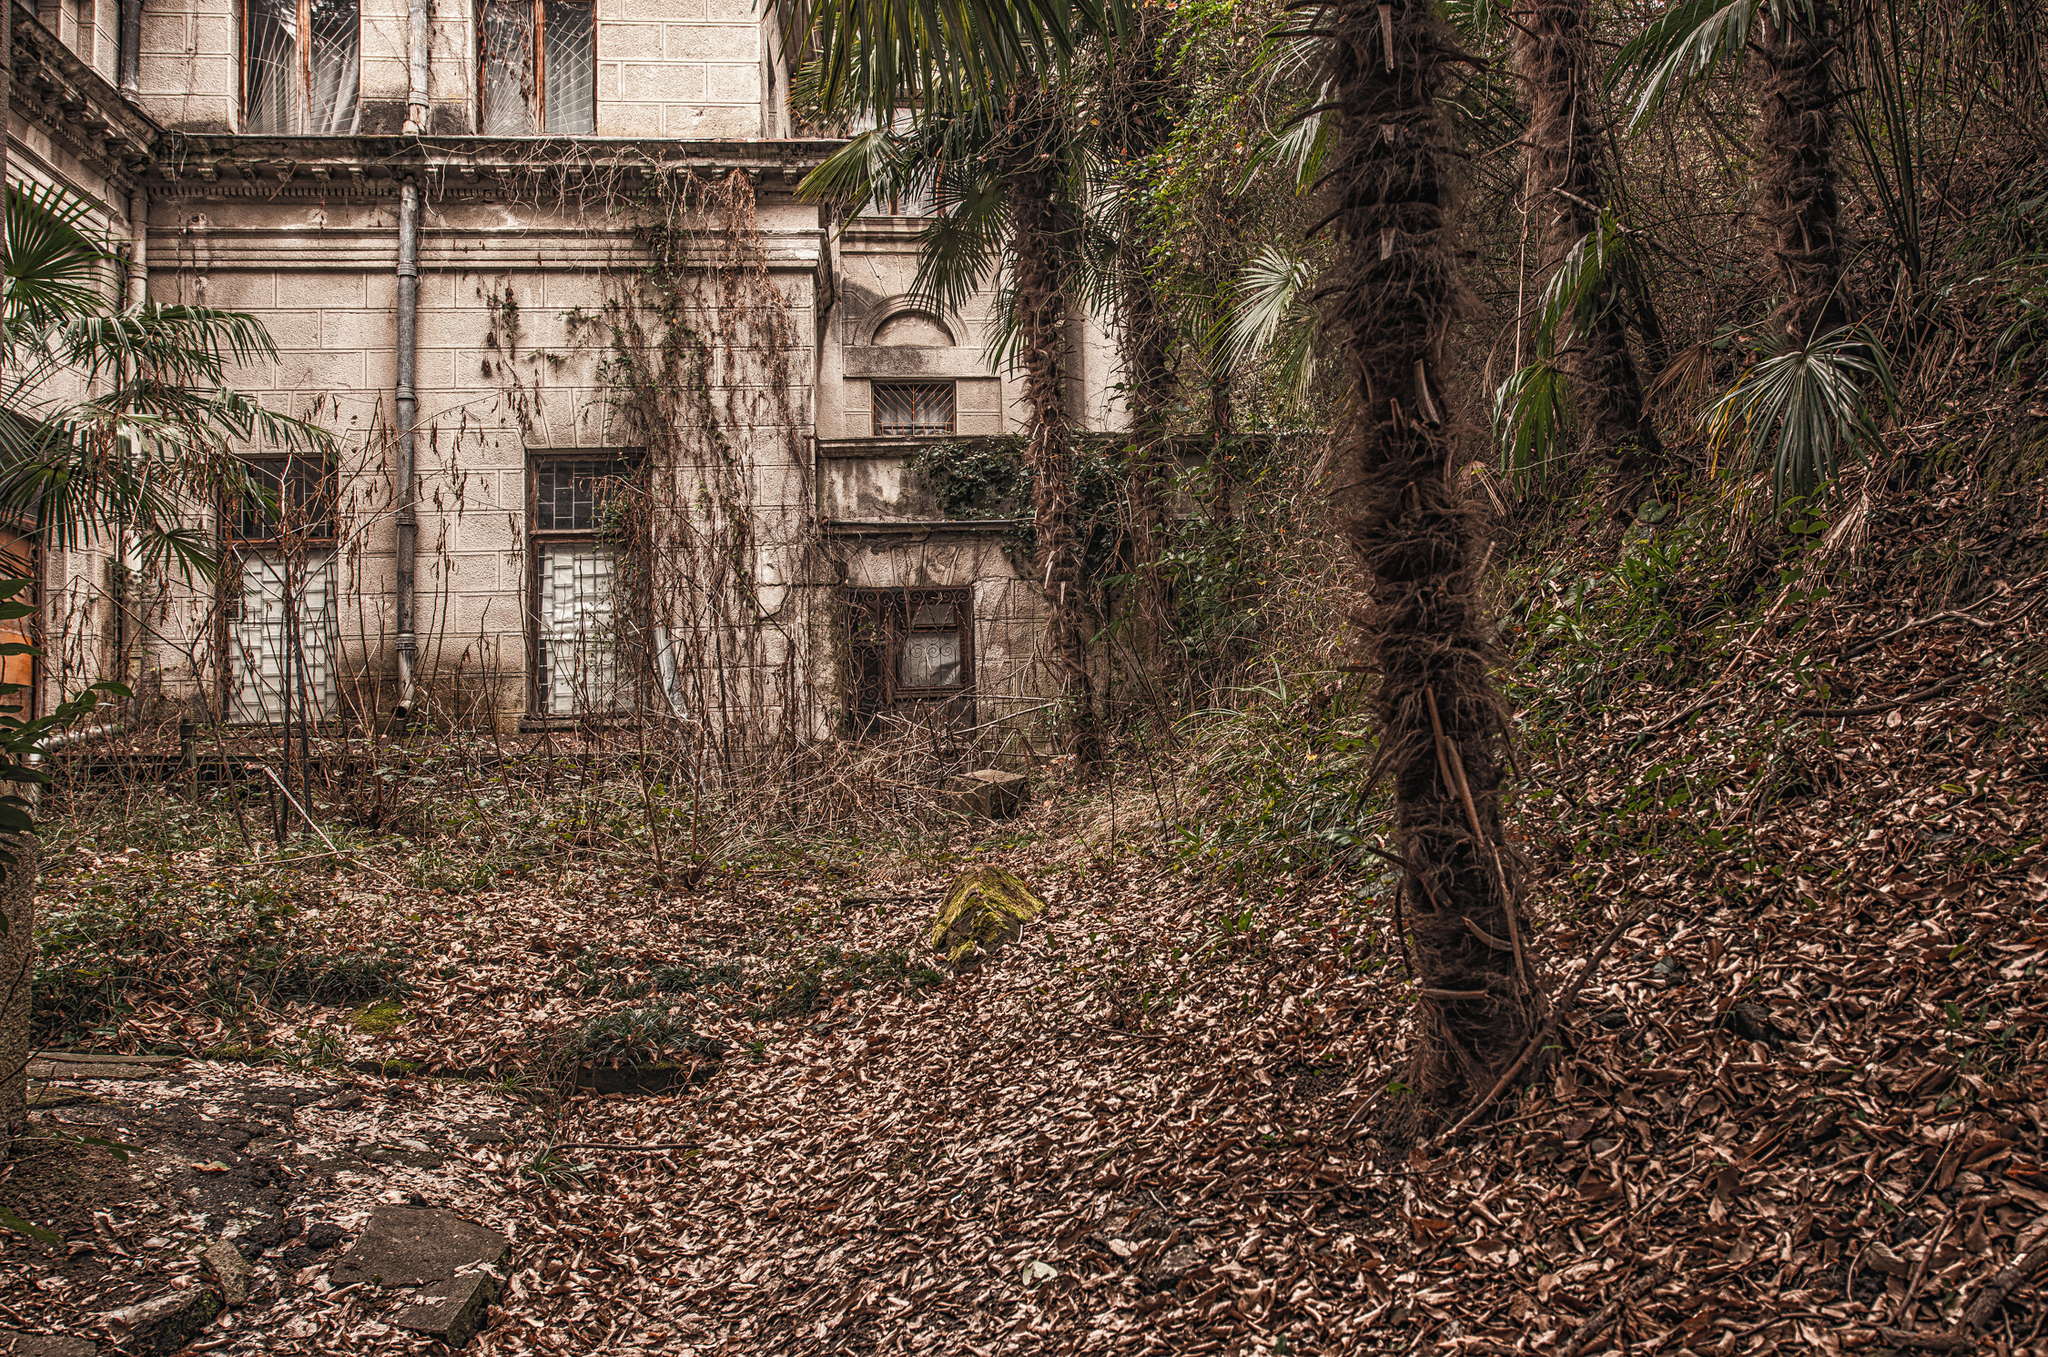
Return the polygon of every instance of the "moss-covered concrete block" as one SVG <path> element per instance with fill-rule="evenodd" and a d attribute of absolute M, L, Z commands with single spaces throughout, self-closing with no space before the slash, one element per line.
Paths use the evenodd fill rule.
<path fill-rule="evenodd" d="M 1019 936 L 1022 924 L 1036 917 L 1046 906 L 1019 877 L 998 867 L 985 866 L 967 870 L 952 884 L 930 930 L 929 944 L 955 965 L 969 960 L 978 951 L 992 951 Z"/>

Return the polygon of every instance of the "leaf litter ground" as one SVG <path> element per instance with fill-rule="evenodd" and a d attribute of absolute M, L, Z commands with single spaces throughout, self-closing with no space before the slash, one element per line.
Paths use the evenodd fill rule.
<path fill-rule="evenodd" d="M 401 885 L 398 871 L 345 871 L 299 890 L 294 926 L 335 947 L 416 958 L 396 1013 L 281 1002 L 262 1033 L 162 995 L 136 1004 L 103 1046 L 197 1051 L 232 1042 L 318 1053 L 299 1070 L 193 1061 L 191 1097 L 274 1083 L 320 1093 L 274 1118 L 308 1212 L 352 1230 L 374 1202 L 425 1199 L 503 1230 L 515 1240 L 507 1291 L 473 1350 L 487 1353 L 1208 1352 L 1874 1352 L 1942 1341 L 2019 1262 L 2039 1268 L 2048 1217 L 2042 964 L 2048 961 L 2048 745 L 2007 675 L 2039 646 L 2038 581 L 2016 580 L 1941 618 L 1847 595 L 1817 603 L 1800 628 L 1767 619 L 1721 651 L 1708 682 L 1637 690 L 1559 721 L 1572 737 L 1538 753 L 1517 809 L 1556 989 L 1618 928 L 1616 945 L 1582 990 L 1544 1075 L 1457 1142 L 1387 1143 L 1376 1132 L 1400 1085 L 1412 998 L 1370 883 L 1275 873 L 1247 898 L 1131 832 L 1105 839 L 1103 801 L 1043 805 L 1001 839 L 828 884 L 794 875 L 725 876 L 688 895 L 650 889 L 617 869 L 455 897 Z M 280 1240 L 252 1303 L 206 1332 L 200 1347 L 233 1352 L 426 1349 L 384 1323 L 375 1294 L 320 1289 L 321 1262 L 286 1269 Z M 1017 943 L 957 975 L 927 969 L 921 933 L 952 869 L 979 856 L 1024 872 L 1051 906 Z M 43 1249 L 10 1236 L 0 1313 L 31 1330 L 89 1333 L 100 1302 Z M 2039 1276 L 2020 1276 L 1963 1350 L 2048 1353 Z M 662 1060 L 676 1067 L 664 1091 L 521 1101 L 577 1067 Z M 175 1254 L 221 1224 L 100 1214 L 94 1237 L 131 1254 Z M 247 869 L 136 857 L 52 864 L 45 900 L 109 871 L 223 880 Z M 440 1156 L 432 1171 L 360 1154 L 404 1141 Z M 464 1141 L 441 1114 L 454 1106 L 506 1136 Z"/>

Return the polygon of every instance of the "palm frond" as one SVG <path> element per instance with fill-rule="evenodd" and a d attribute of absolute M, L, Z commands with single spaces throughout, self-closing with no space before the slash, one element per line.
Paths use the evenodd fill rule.
<path fill-rule="evenodd" d="M 1495 436 L 1501 451 L 1502 475 L 1524 491 L 1540 489 L 1567 461 L 1567 438 L 1573 419 L 1569 380 L 1553 360 L 1544 358 L 1515 370 L 1494 390 L 1492 405 Z"/>
<path fill-rule="evenodd" d="M 1603 210 L 1592 228 L 1569 251 L 1546 282 L 1535 325 L 1537 351 L 1548 354 L 1568 345 L 1597 317 L 1614 293 L 1607 285 L 1610 273 L 1618 264 L 1629 233 L 1611 210 Z"/>
<path fill-rule="evenodd" d="M 1755 464 L 1769 454 L 1775 498 L 1809 495 L 1835 478 L 1840 450 L 1878 447 L 1880 440 L 1869 392 L 1873 383 L 1886 410 L 1896 402 L 1896 389 L 1884 347 L 1861 325 L 1832 330 L 1802 346 L 1788 346 L 1756 363 L 1701 414 L 1700 423 L 1717 449 L 1740 439 Z"/>
<path fill-rule="evenodd" d="M 26 187 L 10 183 L 6 191 L 6 239 L 0 262 L 5 288 L 4 323 L 10 342 L 17 332 L 31 331 L 89 314 L 103 307 L 114 256 L 81 229 L 92 205 L 55 186 Z"/>
<path fill-rule="evenodd" d="M 1746 49 L 1759 0 L 1681 0 L 1656 18 L 1620 50 L 1609 71 L 1610 84 L 1630 86 L 1629 130 L 1638 130 L 1655 115 L 1674 88 L 1681 92 L 1714 74 L 1726 61 L 1739 60 Z"/>

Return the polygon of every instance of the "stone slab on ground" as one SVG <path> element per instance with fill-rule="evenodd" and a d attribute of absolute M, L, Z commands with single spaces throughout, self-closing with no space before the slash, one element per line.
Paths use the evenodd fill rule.
<path fill-rule="evenodd" d="M 89 1340 L 77 1337 L 36 1335 L 0 1329 L 0 1357 L 97 1357 L 97 1345 Z"/>
<path fill-rule="evenodd" d="M 504 1235 L 474 1223 L 450 1211 L 434 1208 L 381 1206 L 376 1208 L 354 1244 L 335 1264 L 328 1279 L 336 1288 L 370 1280 L 387 1287 L 417 1287 L 449 1282 L 466 1271 L 503 1265 L 509 1257 L 510 1243 Z"/>
<path fill-rule="evenodd" d="M 951 810 L 970 818 L 1000 819 L 1012 817 L 1021 811 L 1026 800 L 1027 778 L 1020 774 L 994 769 L 982 769 L 948 779 L 944 786 Z"/>
<path fill-rule="evenodd" d="M 167 1357 L 189 1343 L 222 1310 L 219 1296 L 204 1287 L 177 1288 L 154 1298 L 108 1312 L 101 1317 L 111 1340 L 121 1351 L 147 1357 Z"/>
<path fill-rule="evenodd" d="M 253 1268 L 233 1242 L 224 1238 L 216 1241 L 207 1248 L 202 1256 L 204 1263 L 220 1288 L 224 1303 L 230 1307 L 237 1307 L 249 1300 Z"/>
<path fill-rule="evenodd" d="M 455 1348 L 464 1346 L 483 1325 L 489 1307 L 497 1298 L 502 1288 L 501 1280 L 491 1272 L 479 1270 L 461 1274 L 444 1282 L 421 1288 L 412 1303 L 394 1315 L 391 1322 L 397 1327 L 439 1338 Z"/>

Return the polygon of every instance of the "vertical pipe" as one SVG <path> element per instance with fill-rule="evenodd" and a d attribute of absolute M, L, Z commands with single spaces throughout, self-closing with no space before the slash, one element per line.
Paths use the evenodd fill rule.
<path fill-rule="evenodd" d="M 133 95 L 139 92 L 140 36 L 142 0 L 120 0 L 118 20 L 119 51 L 118 58 L 118 84 L 122 94 Z"/>
<path fill-rule="evenodd" d="M 398 665 L 398 719 L 402 725 L 412 719 L 417 646 L 414 631 L 414 590 L 416 537 L 415 430 L 417 407 L 415 387 L 420 189 L 417 180 L 408 180 L 400 189 L 399 252 L 396 274 L 397 293 L 395 414 L 398 433 L 396 480 L 396 614 Z"/>
<path fill-rule="evenodd" d="M 140 308 L 146 299 L 148 266 L 147 251 L 148 227 L 148 199 L 145 190 L 138 188 L 130 195 L 128 209 L 131 237 L 131 249 L 129 253 L 126 304 L 131 309 Z"/>
<path fill-rule="evenodd" d="M 409 73 L 407 116 L 402 132 L 407 135 L 421 136 L 428 130 L 429 114 L 429 25 L 427 0 L 409 0 L 407 52 Z"/>

